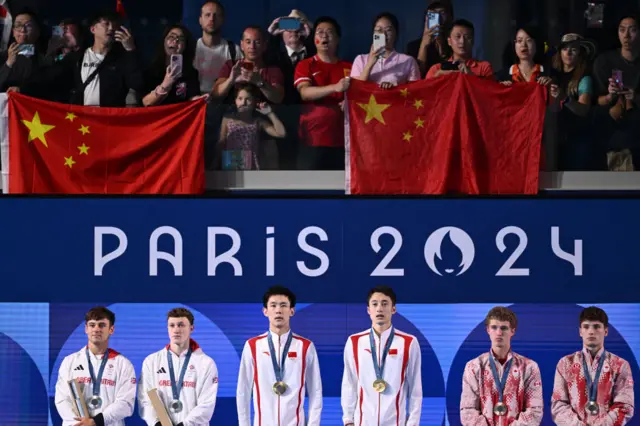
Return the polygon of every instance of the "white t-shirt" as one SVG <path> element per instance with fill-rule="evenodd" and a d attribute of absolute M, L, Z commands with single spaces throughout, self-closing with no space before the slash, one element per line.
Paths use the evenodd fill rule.
<path fill-rule="evenodd" d="M 211 48 L 206 46 L 200 37 L 197 42 L 194 63 L 194 67 L 199 71 L 200 90 L 202 94 L 209 93 L 212 89 L 214 84 L 219 75 L 221 69 L 226 62 L 232 59 L 228 43 L 225 39 L 221 39 L 219 44 Z M 236 54 L 235 59 L 242 59 L 242 53 L 239 46 L 235 44 Z"/>
<path fill-rule="evenodd" d="M 81 74 L 83 84 L 96 68 L 104 59 L 106 55 L 94 53 L 92 49 L 88 48 L 85 52 L 83 59 Z M 84 91 L 84 106 L 100 106 L 100 78 L 98 73 L 94 78 L 86 87 Z"/>

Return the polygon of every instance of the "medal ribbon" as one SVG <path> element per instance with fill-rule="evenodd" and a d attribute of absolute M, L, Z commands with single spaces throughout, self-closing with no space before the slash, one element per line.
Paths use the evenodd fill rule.
<path fill-rule="evenodd" d="M 281 382 L 283 381 L 285 366 L 285 361 L 291 345 L 293 337 L 293 333 L 290 331 L 286 342 L 284 348 L 281 359 L 280 365 L 278 365 L 274 343 L 273 344 L 271 331 L 269 331 L 268 339 L 268 343 L 273 367 L 277 382 Z"/>
<path fill-rule="evenodd" d="M 189 347 L 183 364 L 178 382 L 176 383 L 172 358 L 171 352 L 169 348 L 167 348 L 167 355 L 171 384 L 172 388 L 173 400 L 175 401 L 179 400 L 180 393 L 183 386 L 184 377 L 191 357 L 192 353 L 191 347 Z"/>
<path fill-rule="evenodd" d="M 490 366 L 499 395 L 499 402 L 502 403 L 503 401 L 504 390 L 511 366 L 514 358 L 512 357 L 505 365 L 503 374 L 501 379 L 498 375 L 496 364 L 493 356 L 490 352 L 489 356 Z"/>
<path fill-rule="evenodd" d="M 377 355 L 373 329 L 370 330 L 370 344 L 373 361 L 374 368 L 377 380 L 383 380 L 383 373 L 386 360 L 388 354 L 395 335 L 394 329 L 392 326 L 389 337 L 386 343 L 383 351 L 381 361 L 379 365 Z"/>
<path fill-rule="evenodd" d="M 593 381 L 586 362 L 586 357 L 583 352 L 583 367 L 586 384 L 589 400 L 595 402 L 597 397 L 597 388 L 602 369 L 603 367 L 606 354 L 604 350 L 599 360 L 594 380 Z"/>
<path fill-rule="evenodd" d="M 94 369 L 90 358 L 88 346 L 86 349 L 86 354 L 90 376 L 93 384 L 93 396 L 99 396 L 100 392 L 100 388 L 103 374 L 106 366 L 109 354 L 109 349 L 107 349 L 102 359 L 99 370 L 97 379 L 96 378 Z"/>

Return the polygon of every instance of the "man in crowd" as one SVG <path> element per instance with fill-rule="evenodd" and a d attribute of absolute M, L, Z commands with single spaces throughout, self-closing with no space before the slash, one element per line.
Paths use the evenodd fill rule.
<path fill-rule="evenodd" d="M 490 79 L 494 78 L 494 73 L 491 64 L 486 61 L 475 60 L 472 56 L 474 44 L 474 27 L 472 23 L 464 19 L 460 19 L 453 22 L 449 32 L 447 41 L 453 53 L 448 62 L 438 63 L 432 66 L 427 73 L 426 78 L 432 78 L 454 72 L 461 72 L 467 74 L 473 74 L 477 76 Z"/>
<path fill-rule="evenodd" d="M 451 48 L 447 43 L 446 32 L 454 18 L 453 6 L 450 0 L 430 0 L 424 15 L 424 25 L 423 34 L 421 38 L 409 42 L 406 49 L 406 53 L 416 59 L 420 69 L 423 78 L 434 64 L 445 62 L 451 55 Z M 429 14 L 437 14 L 439 24 L 429 27 Z"/>
<path fill-rule="evenodd" d="M 596 121 L 607 152 L 607 165 L 610 170 L 630 171 L 637 169 L 636 164 L 640 163 L 640 111 L 638 107 L 638 101 L 640 94 L 640 38 L 638 34 L 639 25 L 637 16 L 625 16 L 620 21 L 618 27 L 618 36 L 621 48 L 600 55 L 596 60 L 593 67 L 599 106 L 596 110 Z"/>
<path fill-rule="evenodd" d="M 463 379 L 463 386 L 460 405 L 462 425 L 498 425 L 503 424 L 527 426 L 539 426 L 543 416 L 543 396 L 540 370 L 536 362 L 512 351 L 511 340 L 517 330 L 517 318 L 514 312 L 505 307 L 495 307 L 489 311 L 485 320 L 486 330 L 491 342 L 491 350 L 466 363 Z"/>
<path fill-rule="evenodd" d="M 194 67 L 199 71 L 200 87 L 201 94 L 206 94 L 210 93 L 223 65 L 228 61 L 234 61 L 241 57 L 241 51 L 239 46 L 228 40 L 222 38 L 221 33 L 225 18 L 225 11 L 223 5 L 218 0 L 207 1 L 202 5 L 199 19 L 199 23 L 202 29 L 202 36 L 197 40 Z"/>
<path fill-rule="evenodd" d="M 96 307 L 89 310 L 85 316 L 85 332 L 88 338 L 88 344 L 77 352 L 65 357 L 60 366 L 55 391 L 55 404 L 62 421 L 62 426 L 125 426 L 124 419 L 131 416 L 134 410 L 136 391 L 136 377 L 132 363 L 122 355 L 109 347 L 109 339 L 114 334 L 115 314 L 105 307 Z M 69 382 L 74 379 L 80 386 L 81 392 L 79 397 L 85 400 L 89 411 L 88 416 L 80 417 L 76 412 L 74 395 L 72 395 Z"/>
<path fill-rule="evenodd" d="M 209 424 L 215 408 L 218 386 L 218 369 L 212 358 L 205 354 L 196 341 L 190 339 L 194 328 L 194 316 L 187 308 L 174 308 L 167 313 L 167 323 L 170 343 L 160 350 L 148 356 L 143 363 L 138 392 L 140 417 L 150 426 L 160 426 L 158 416 L 147 394 L 152 389 L 157 389 L 158 395 L 174 425 L 180 426 Z"/>
<path fill-rule="evenodd" d="M 285 287 L 276 286 L 267 290 L 263 297 L 263 314 L 269 319 L 269 328 L 267 332 L 248 340 L 243 348 L 237 387 L 237 405 L 239 426 L 251 426 L 251 399 L 253 393 L 254 425 L 269 425 L 292 426 L 302 425 L 319 426 L 322 408 L 322 384 L 317 354 L 313 342 L 291 332 L 290 319 L 295 314 L 296 295 Z M 306 393 L 308 393 L 308 416 L 305 421 L 304 403 Z"/>
<path fill-rule="evenodd" d="M 583 341 L 582 350 L 566 356 L 559 361 L 556 370 L 551 407 L 553 421 L 559 426 L 590 425 L 624 425 L 630 421 L 634 413 L 634 385 L 630 366 L 627 361 L 605 350 L 604 341 L 608 333 L 608 317 L 604 310 L 597 307 L 589 307 L 582 310 L 579 319 L 579 334 Z"/>
<path fill-rule="evenodd" d="M 372 322 L 371 329 L 349 336 L 344 351 L 344 371 L 342 384 L 341 401 L 343 412 L 343 421 L 345 426 L 365 425 L 394 426 L 401 424 L 407 426 L 420 426 L 422 399 L 421 350 L 416 337 L 397 330 L 392 324 L 392 317 L 396 312 L 396 295 L 390 287 L 379 286 L 370 290 L 367 299 L 367 311 Z"/>

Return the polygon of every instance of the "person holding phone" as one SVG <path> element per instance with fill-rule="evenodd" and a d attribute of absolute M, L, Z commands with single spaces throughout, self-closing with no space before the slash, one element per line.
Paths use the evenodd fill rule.
<path fill-rule="evenodd" d="M 0 61 L 3 65 L 0 68 L 0 92 L 11 91 L 19 91 L 36 74 L 37 70 L 43 66 L 44 59 L 43 50 L 41 44 L 40 30 L 41 26 L 37 15 L 32 11 L 28 10 L 24 10 L 15 15 L 12 33 L 12 40 L 7 51 L 0 54 Z"/>
<path fill-rule="evenodd" d="M 472 56 L 474 43 L 474 27 L 472 23 L 464 19 L 459 19 L 453 23 L 448 33 L 447 41 L 453 52 L 452 55 L 447 62 L 436 64 L 429 69 L 426 77 L 427 79 L 439 77 L 454 72 L 460 72 L 466 74 L 472 74 L 482 78 L 494 79 L 494 72 L 490 63 L 486 61 L 475 60 Z"/>
<path fill-rule="evenodd" d="M 351 77 L 363 81 L 372 81 L 378 84 L 382 89 L 389 89 L 398 85 L 419 80 L 420 76 L 419 68 L 415 59 L 408 55 L 397 52 L 395 48 L 399 27 L 398 19 L 391 13 L 385 12 L 378 15 L 373 21 L 373 42 L 369 53 L 358 55 L 355 60 L 351 72 Z"/>
<path fill-rule="evenodd" d="M 200 97 L 200 90 L 197 70 L 192 66 L 195 50 L 195 45 L 190 31 L 183 24 L 176 24 L 168 27 L 164 30 L 163 41 L 151 65 L 145 73 L 145 95 L 141 101 L 144 106 L 164 105 L 177 103 Z"/>
<path fill-rule="evenodd" d="M 427 8 L 424 12 L 423 25 L 423 33 L 421 37 L 408 43 L 406 49 L 406 53 L 416 59 L 418 63 L 422 77 L 426 76 L 429 69 L 435 64 L 445 62 L 451 55 L 451 50 L 447 43 L 445 31 L 450 25 L 454 18 L 453 6 L 451 0 L 429 0 Z"/>
<path fill-rule="evenodd" d="M 48 64 L 62 60 L 68 53 L 80 50 L 84 42 L 84 36 L 81 23 L 73 19 L 64 19 L 59 25 L 52 27 L 52 36 L 49 41 L 46 57 Z"/>

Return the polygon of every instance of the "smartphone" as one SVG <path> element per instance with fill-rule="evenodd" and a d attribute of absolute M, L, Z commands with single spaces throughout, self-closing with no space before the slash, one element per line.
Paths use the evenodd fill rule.
<path fill-rule="evenodd" d="M 33 44 L 24 44 L 19 46 L 18 54 L 20 55 L 29 56 L 33 56 L 35 53 L 35 48 Z"/>
<path fill-rule="evenodd" d="M 278 25 L 279 29 L 290 31 L 296 31 L 300 29 L 301 25 L 300 20 L 296 18 L 288 17 L 284 17 L 279 19 Z"/>
<path fill-rule="evenodd" d="M 620 90 L 624 90 L 623 75 L 622 71 L 620 70 L 613 70 L 612 73 L 612 79 L 613 79 Z"/>
<path fill-rule="evenodd" d="M 434 27 L 440 25 L 440 13 L 431 11 L 427 11 L 427 26 L 429 29 Z"/>
<path fill-rule="evenodd" d="M 373 38 L 373 46 L 375 51 L 385 47 L 386 45 L 386 35 L 383 33 L 374 33 Z"/>
<path fill-rule="evenodd" d="M 441 70 L 446 71 L 454 71 L 459 70 L 459 64 L 455 62 L 443 62 L 441 66 Z"/>
<path fill-rule="evenodd" d="M 183 65 L 183 56 L 180 54 L 172 54 L 170 60 L 171 68 L 177 71 L 177 75 L 181 76 L 182 75 Z"/>
<path fill-rule="evenodd" d="M 52 36 L 55 37 L 63 37 L 64 33 L 64 28 L 61 26 L 56 26 L 52 27 Z"/>
<path fill-rule="evenodd" d="M 249 71 L 253 71 L 254 67 L 254 64 L 251 62 L 247 62 L 243 61 L 241 64 L 241 67 Z"/>

